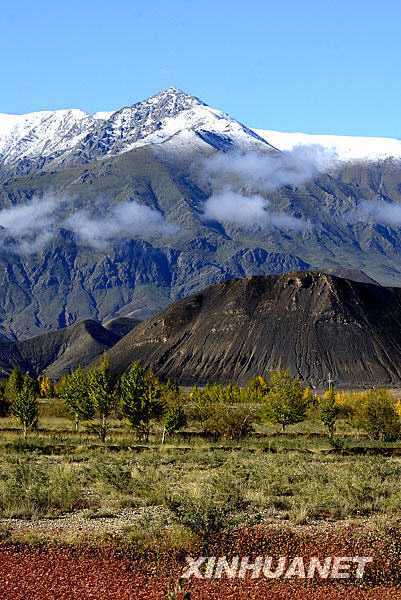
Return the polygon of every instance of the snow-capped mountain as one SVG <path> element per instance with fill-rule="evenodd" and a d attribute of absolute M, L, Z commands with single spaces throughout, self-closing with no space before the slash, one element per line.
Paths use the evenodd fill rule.
<path fill-rule="evenodd" d="M 303 146 L 318 145 L 335 154 L 338 159 L 342 161 L 375 161 L 393 157 L 401 160 L 401 140 L 393 138 L 351 136 L 343 136 L 280 132 L 270 130 L 254 129 L 256 133 L 278 149 L 284 151 L 289 151 L 298 146 Z"/>
<path fill-rule="evenodd" d="M 167 144 L 178 149 L 199 144 L 207 144 L 213 147 L 246 149 L 258 147 L 269 148 L 268 142 L 239 122 L 220 111 L 211 108 L 195 97 L 173 88 L 169 88 L 150 98 L 111 113 L 101 112 L 91 115 L 79 109 L 46 111 L 22 115 L 0 114 L 0 163 L 6 166 L 19 165 L 19 171 L 27 172 L 34 167 L 41 168 L 53 161 L 65 163 L 70 160 L 84 162 L 108 155 L 114 155 L 131 150 L 136 147 L 153 144 Z"/>
<path fill-rule="evenodd" d="M 21 115 L 0 114 L 0 160 L 5 165 L 14 164 L 24 160 L 37 159 L 41 157 L 44 165 L 48 157 L 56 157 L 79 145 L 88 132 L 96 127 L 97 118 L 96 114 L 92 117 L 81 110 L 74 109 L 68 110 L 44 111 Z"/>
<path fill-rule="evenodd" d="M 85 163 L 107 156 L 120 154 L 141 146 L 162 144 L 176 152 L 184 152 L 208 146 L 220 150 L 269 150 L 273 149 L 288 150 L 300 145 L 319 145 L 335 153 L 340 160 L 348 161 L 361 160 L 377 160 L 390 157 L 401 158 L 401 140 L 386 138 L 316 135 L 297 133 L 288 133 L 259 129 L 251 129 L 223 112 L 210 107 L 199 99 L 174 88 L 169 88 L 148 99 L 112 112 L 99 112 L 92 115 L 78 109 L 44 111 L 21 115 L 0 114 L 0 164 L 18 174 L 24 174 L 56 164 Z"/>
<path fill-rule="evenodd" d="M 99 155 L 116 154 L 144 145 L 169 143 L 173 146 L 186 146 L 202 141 L 212 146 L 246 148 L 254 146 L 268 147 L 266 141 L 257 134 L 226 114 L 210 107 L 197 98 L 174 88 L 168 89 L 144 101 L 114 112 L 106 121 L 101 123 L 95 133 L 90 135 L 89 139 L 84 142 L 83 146 L 91 151 L 95 148 Z"/>
<path fill-rule="evenodd" d="M 108 320 L 118 316 L 145 317 L 172 302 L 211 284 L 233 278 L 314 268 L 352 273 L 352 277 L 372 279 L 386 285 L 401 285 L 401 168 L 398 161 L 377 159 L 401 156 L 400 140 L 303 135 L 251 129 L 226 114 L 179 90 L 170 88 L 146 100 L 113 112 L 89 114 L 80 110 L 47 111 L 25 115 L 0 115 L 0 334 L 21 338 L 74 323 L 81 319 Z M 295 162 L 278 152 L 307 144 L 319 145 L 334 151 L 346 164 L 330 160 L 327 169 L 315 169 L 316 148 L 294 152 Z M 229 150 L 258 150 L 259 156 L 230 157 Z M 243 225 L 251 214 L 252 227 Z"/>

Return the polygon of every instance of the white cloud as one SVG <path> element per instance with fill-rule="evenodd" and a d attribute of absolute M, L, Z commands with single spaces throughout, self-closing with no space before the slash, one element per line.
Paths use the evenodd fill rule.
<path fill-rule="evenodd" d="M 260 153 L 256 152 L 215 154 L 204 162 L 204 179 L 211 182 L 213 191 L 211 196 L 206 202 L 204 212 L 206 218 L 212 218 L 222 222 L 229 222 L 248 228 L 252 226 L 262 227 L 271 226 L 300 229 L 307 224 L 283 212 L 274 212 L 271 208 L 266 196 L 273 191 L 285 185 L 301 185 L 315 176 L 334 167 L 338 164 L 336 155 L 320 146 L 298 146 L 290 151 L 273 153 Z"/>
<path fill-rule="evenodd" d="M 140 236 L 144 238 L 157 234 L 168 236 L 176 232 L 177 228 L 167 223 L 160 212 L 133 201 L 119 204 L 109 209 L 104 215 L 97 217 L 92 216 L 86 211 L 76 211 L 65 223 L 65 227 L 74 231 L 83 242 L 98 247 L 102 247 L 115 240 Z"/>
<path fill-rule="evenodd" d="M 39 232 L 48 227 L 52 226 L 54 213 L 57 207 L 57 202 L 55 196 L 49 196 L 41 200 L 35 198 L 28 204 L 15 206 L 1 210 L 0 213 L 0 227 L 4 228 L 9 235 L 17 237 L 32 234 Z"/>
<path fill-rule="evenodd" d="M 4 244 L 7 238 L 14 243 L 15 249 L 23 253 L 32 253 L 42 249 L 56 234 L 60 227 L 74 232 L 80 242 L 99 248 L 120 239 L 139 236 L 143 239 L 155 235 L 168 236 L 178 231 L 176 227 L 167 223 L 161 213 L 146 206 L 141 205 L 134 201 L 128 201 L 107 208 L 100 199 L 98 205 L 94 207 L 92 213 L 81 209 L 75 210 L 70 216 L 66 216 L 66 209 L 70 212 L 74 209 L 74 199 L 66 197 L 59 197 L 55 194 L 49 194 L 41 198 L 34 197 L 29 203 L 0 210 L 0 238 Z M 95 216 L 95 211 L 101 214 Z"/>
<path fill-rule="evenodd" d="M 338 164 L 337 157 L 335 153 L 320 146 L 297 146 L 290 151 L 271 153 L 249 152 L 244 154 L 234 153 L 216 154 L 205 162 L 205 172 L 211 177 L 215 184 L 220 184 L 224 186 L 233 182 L 243 186 L 250 191 L 269 192 L 286 185 L 301 185 L 320 173 L 328 170 Z"/>
<path fill-rule="evenodd" d="M 246 196 L 228 189 L 211 196 L 206 203 L 204 214 L 206 218 L 218 221 L 222 223 L 230 223 L 250 229 L 261 228 L 265 228 L 271 226 L 287 229 L 298 229 L 303 228 L 304 224 L 302 221 L 284 213 L 280 213 L 268 210 L 270 204 L 268 200 L 258 195 Z"/>
<path fill-rule="evenodd" d="M 348 213 L 348 220 L 352 223 L 363 222 L 384 224 L 396 227 L 401 225 L 401 205 L 378 200 L 370 200 L 372 201 L 363 200 L 359 205 Z"/>

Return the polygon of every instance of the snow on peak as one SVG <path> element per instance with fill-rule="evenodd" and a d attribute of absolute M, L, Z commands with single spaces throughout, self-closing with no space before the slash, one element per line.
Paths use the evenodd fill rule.
<path fill-rule="evenodd" d="M 343 136 L 312 134 L 279 132 L 268 130 L 254 129 L 255 132 L 276 148 L 283 151 L 292 149 L 297 146 L 319 145 L 336 155 L 340 161 L 376 161 L 390 158 L 401 159 L 401 140 L 395 138 Z"/>
<path fill-rule="evenodd" d="M 255 133 L 225 114 L 208 106 L 198 98 L 172 87 L 162 91 L 147 99 L 116 111 L 91 135 L 82 151 L 88 157 L 118 154 L 140 146 L 166 143 L 170 148 L 182 150 L 201 144 L 207 144 L 219 147 L 230 144 L 242 147 L 249 145 L 268 147 L 267 143 Z"/>
<path fill-rule="evenodd" d="M 206 145 L 223 150 L 236 149 L 240 151 L 275 148 L 287 151 L 299 145 L 320 145 L 335 153 L 340 160 L 376 160 L 389 157 L 401 158 L 401 140 L 386 138 L 365 138 L 280 132 L 256 129 L 252 130 L 223 112 L 210 107 L 198 98 L 174 87 L 169 87 L 147 99 L 111 112 L 97 112 L 91 115 L 79 109 L 43 111 L 20 115 L 0 114 L 0 164 L 17 169 L 18 173 L 26 173 L 44 166 L 53 161 L 66 163 L 95 160 L 103 156 L 119 154 L 144 145 L 160 145 L 175 152 L 193 151 Z"/>
<path fill-rule="evenodd" d="M 114 111 L 98 111 L 98 112 L 92 114 L 93 119 L 98 120 L 106 120 L 110 118 L 113 113 L 114 115 Z"/>
<path fill-rule="evenodd" d="M 174 116 L 183 111 L 193 109 L 199 106 L 206 106 L 201 100 L 173 87 L 170 87 L 144 100 L 123 108 L 115 112 L 111 117 L 117 121 L 121 117 L 123 119 L 129 116 L 129 120 L 136 126 L 152 120 L 157 121 Z"/>
<path fill-rule="evenodd" d="M 0 115 L 0 163 L 21 173 L 27 173 L 53 162 L 86 162 L 108 155 L 114 155 L 131 150 L 139 146 L 165 144 L 166 148 L 181 152 L 207 146 L 222 149 L 245 149 L 269 148 L 269 144 L 259 135 L 228 115 L 207 105 L 200 99 L 174 87 L 168 87 L 147 99 L 113 112 L 97 112 L 91 115 L 79 109 L 48 111 L 19 115 Z"/>
<path fill-rule="evenodd" d="M 89 115 L 80 109 L 68 109 L 64 110 L 43 111 L 19 115 L 0 114 L 0 157 L 4 164 L 17 162 L 24 159 L 36 159 L 61 153 L 77 144 L 93 121 Z"/>

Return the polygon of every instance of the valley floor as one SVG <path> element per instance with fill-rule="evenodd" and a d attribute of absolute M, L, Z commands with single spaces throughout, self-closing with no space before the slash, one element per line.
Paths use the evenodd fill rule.
<path fill-rule="evenodd" d="M 65 416 L 54 415 L 58 405 L 49 402 L 41 418 L 41 428 L 24 441 L 11 418 L 0 418 L 0 600 L 235 600 L 289 600 L 401 600 L 401 498 L 399 484 L 401 476 L 401 444 L 372 441 L 339 422 L 339 444 L 330 443 L 320 423 L 311 419 L 280 433 L 277 428 L 260 428 L 243 441 L 211 440 L 193 430 L 171 437 L 161 446 L 160 433 L 156 430 L 147 444 L 139 443 L 123 422 L 113 421 L 109 439 L 104 445 L 86 428 L 75 434 Z M 263 577 L 192 579 L 179 583 L 188 556 L 248 557 L 251 562 L 258 556 L 292 559 L 300 555 L 307 562 L 311 557 L 366 556 L 373 558 L 362 580 L 283 578 L 273 580 Z"/>

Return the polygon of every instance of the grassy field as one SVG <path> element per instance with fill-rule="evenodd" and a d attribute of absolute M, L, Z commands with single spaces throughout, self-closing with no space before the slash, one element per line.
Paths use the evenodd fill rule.
<path fill-rule="evenodd" d="M 85 598 L 86 565 L 77 579 L 76 596 L 67 588 L 80 560 L 91 568 L 99 598 L 181 598 L 183 594 L 167 591 L 175 588 L 185 556 L 217 553 L 279 551 L 314 555 L 323 551 L 375 555 L 378 562 L 371 574 L 366 595 L 359 596 L 359 588 L 341 590 L 334 585 L 324 592 L 316 592 L 316 598 L 399 598 L 400 571 L 393 563 L 400 560 L 401 545 L 393 546 L 401 531 L 400 509 L 401 505 L 401 443 L 372 440 L 343 421 L 338 421 L 336 440 L 330 440 L 319 418 L 310 418 L 282 432 L 279 426 L 257 424 L 253 433 L 240 441 L 207 438 L 191 422 L 182 432 L 168 437 L 166 443 L 161 444 L 162 428 L 156 424 L 147 444 L 140 442 L 123 420 L 112 419 L 110 434 L 104 445 L 83 423 L 76 433 L 60 400 L 40 400 L 39 427 L 24 440 L 14 417 L 0 418 L 0 562 L 11 566 L 4 585 L 15 585 L 18 592 L 9 593 L 8 598 L 47 598 L 65 582 L 65 598 Z M 191 590 L 191 598 L 262 597 L 251 585 L 232 590 L 227 582 L 219 589 L 214 582 L 207 589 L 197 584 Z M 39 596 L 34 579 L 23 588 L 20 584 L 20 561 L 26 561 L 27 574 L 32 560 L 43 570 L 52 555 L 59 568 L 57 580 L 50 569 Z M 121 591 L 111 596 L 106 583 L 114 560 L 114 569 L 138 569 L 131 575 L 112 578 Z M 297 587 L 293 597 L 282 583 L 277 588 L 277 598 L 310 598 L 310 592 Z M 162 573 L 156 580 L 150 574 L 156 571 Z"/>
<path fill-rule="evenodd" d="M 84 519 L 93 520 L 98 515 L 115 515 L 124 510 L 138 510 L 141 520 L 149 507 L 149 515 L 162 513 L 169 522 L 197 535 L 242 524 L 273 522 L 307 523 L 325 520 L 371 518 L 397 519 L 401 504 L 399 482 L 401 475 L 401 460 L 396 456 L 350 456 L 346 450 L 395 450 L 401 445 L 370 440 L 341 421 L 338 426 L 338 447 L 333 447 L 319 420 L 308 420 L 290 427 L 284 435 L 277 427 L 259 425 L 255 433 L 240 442 L 224 440 L 212 441 L 190 430 L 169 438 L 167 443 L 160 445 L 161 431 L 155 431 L 147 444 L 139 444 L 130 429 L 120 420 L 113 421 L 110 439 L 104 445 L 83 427 L 81 432 L 75 433 L 60 401 L 41 401 L 40 428 L 24 441 L 13 417 L 0 419 L 0 515 L 1 519 L 55 517 L 80 511 Z"/>

